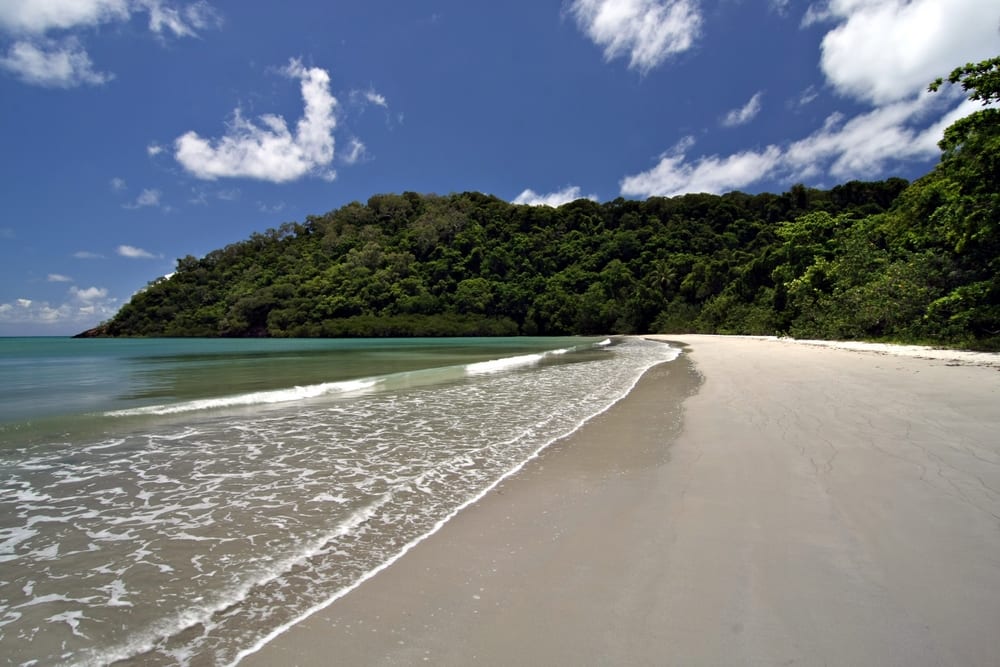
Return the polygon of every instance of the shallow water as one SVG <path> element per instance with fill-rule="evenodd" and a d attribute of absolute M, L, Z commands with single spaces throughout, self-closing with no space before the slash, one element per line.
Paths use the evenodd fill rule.
<path fill-rule="evenodd" d="M 119 659 L 144 664 L 229 664 L 264 637 L 346 590 L 392 559 L 554 440 L 569 433 L 625 395 L 646 368 L 677 356 L 669 346 L 632 339 L 480 339 L 418 341 L 104 341 L 80 354 L 21 352 L 0 357 L 4 369 L 44 368 L 36 383 L 58 382 L 60 366 L 74 392 L 93 386 L 92 396 L 68 401 L 48 397 L 74 393 L 64 387 L 31 389 L 38 398 L 22 416 L 4 393 L 0 446 L 0 644 L 8 662 L 103 664 Z M 22 388 L 32 380 L 21 376 L 9 385 Z M 100 380 L 88 385 L 93 368 Z"/>

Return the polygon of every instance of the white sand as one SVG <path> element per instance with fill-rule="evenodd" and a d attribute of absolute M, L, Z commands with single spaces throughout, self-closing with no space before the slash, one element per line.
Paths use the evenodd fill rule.
<path fill-rule="evenodd" d="M 868 351 L 771 339 L 668 335 L 688 346 L 681 360 L 652 369 L 629 397 L 542 456 L 389 568 L 245 660 L 248 664 L 370 665 L 1000 665 L 1000 375 L 996 356 L 877 346 Z"/>

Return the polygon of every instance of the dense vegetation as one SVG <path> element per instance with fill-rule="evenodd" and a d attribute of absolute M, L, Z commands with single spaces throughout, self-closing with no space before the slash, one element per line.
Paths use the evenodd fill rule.
<path fill-rule="evenodd" d="M 1000 349 L 1000 110 L 985 108 L 949 127 L 942 141 L 943 158 L 931 173 L 916 181 L 852 182 L 823 191 L 797 185 L 784 195 L 735 193 L 599 203 L 581 199 L 557 208 L 516 205 L 477 192 L 448 195 L 383 194 L 298 223 L 290 223 L 199 258 L 183 257 L 173 276 L 153 282 L 93 333 L 100 335 L 177 336 L 330 336 L 551 334 L 633 332 L 703 332 L 792 335 L 798 337 L 889 339 Z M 955 70 L 950 78 L 986 105 L 1000 101 L 999 58 Z"/>

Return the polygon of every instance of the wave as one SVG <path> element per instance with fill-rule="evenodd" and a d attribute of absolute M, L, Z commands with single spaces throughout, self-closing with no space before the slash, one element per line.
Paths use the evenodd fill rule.
<path fill-rule="evenodd" d="M 501 372 L 515 368 L 535 365 L 545 357 L 547 353 L 536 353 L 534 354 L 522 355 L 472 363 L 465 366 L 465 373 L 472 375 Z"/>
<path fill-rule="evenodd" d="M 141 658 L 145 653 L 155 650 L 159 645 L 185 630 L 199 626 L 209 631 L 215 626 L 218 615 L 245 602 L 255 589 L 259 589 L 279 579 L 297 567 L 301 567 L 313 557 L 324 552 L 335 538 L 347 535 L 372 519 L 380 508 L 391 500 L 391 492 L 383 495 L 367 505 L 356 510 L 326 534 L 318 536 L 295 553 L 290 554 L 267 566 L 228 590 L 220 591 L 208 601 L 181 610 L 152 624 L 120 645 L 95 651 L 81 662 L 87 665 L 106 665 L 114 662 Z M 181 664 L 191 664 L 186 660 L 180 660 Z"/>
<path fill-rule="evenodd" d="M 588 349 L 598 349 L 612 344 L 611 338 L 594 343 L 523 355 L 518 355 L 462 365 L 352 380 L 309 385 L 243 394 L 116 410 L 103 413 L 107 417 L 160 416 L 215 409 L 286 403 L 335 395 L 364 393 L 379 385 L 389 382 L 390 378 L 405 379 L 411 381 L 422 376 L 447 376 L 449 370 L 458 375 L 478 375 L 502 372 L 535 365 L 547 357 Z"/>
<path fill-rule="evenodd" d="M 547 357 L 563 355 L 569 353 L 582 350 L 603 348 L 612 344 L 612 339 L 605 339 L 599 342 L 529 354 L 501 358 L 468 364 L 464 367 L 466 374 L 471 375 L 494 373 L 536 365 Z"/>
<path fill-rule="evenodd" d="M 291 402 L 330 395 L 363 392 L 382 382 L 380 378 L 365 378 L 363 379 L 319 384 L 215 398 L 195 400 L 173 404 L 157 405 L 106 412 L 104 416 L 119 417 L 150 415 L 167 415 L 195 411 L 232 407 L 240 407 Z"/>

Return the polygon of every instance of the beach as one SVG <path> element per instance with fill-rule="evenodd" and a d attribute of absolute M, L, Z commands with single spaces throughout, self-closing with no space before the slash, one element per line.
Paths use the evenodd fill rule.
<path fill-rule="evenodd" d="M 708 665 L 995 665 L 1000 646 L 1000 376 L 995 356 L 884 346 L 845 346 L 756 337 L 662 336 L 685 347 L 681 359 L 649 369 L 629 395 L 569 437 L 557 442 L 391 565 L 244 658 L 245 665 L 565 664 Z"/>

